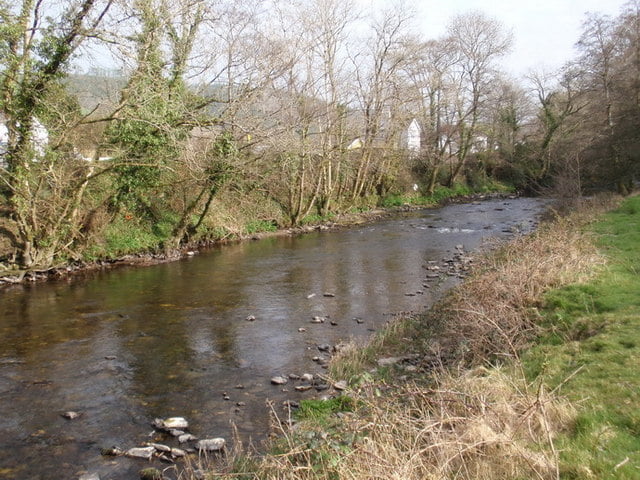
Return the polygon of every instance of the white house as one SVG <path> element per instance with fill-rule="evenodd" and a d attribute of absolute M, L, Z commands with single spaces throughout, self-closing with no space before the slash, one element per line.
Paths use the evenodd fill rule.
<path fill-rule="evenodd" d="M 420 152 L 422 145 L 422 128 L 416 118 L 414 118 L 409 125 L 406 131 L 406 146 L 409 151 L 416 153 Z"/>
<path fill-rule="evenodd" d="M 32 146 L 36 155 L 34 161 L 44 156 L 49 140 L 48 130 L 46 128 L 36 117 L 33 118 L 32 133 Z M 4 115 L 0 114 L 0 168 L 6 168 L 7 166 L 6 156 L 8 149 L 9 135 L 9 131 L 6 124 L 7 120 Z"/>

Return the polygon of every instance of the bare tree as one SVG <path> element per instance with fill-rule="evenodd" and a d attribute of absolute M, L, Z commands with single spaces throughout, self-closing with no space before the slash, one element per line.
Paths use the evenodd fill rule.
<path fill-rule="evenodd" d="M 471 12 L 454 17 L 449 25 L 446 40 L 454 50 L 457 58 L 453 73 L 458 89 L 456 102 L 455 125 L 457 149 L 456 162 L 451 171 L 448 183 L 452 186 L 462 170 L 478 134 L 478 124 L 488 94 L 491 90 L 491 85 L 496 73 L 496 60 L 507 53 L 511 47 L 512 37 L 497 20 L 490 18 L 479 12 Z"/>

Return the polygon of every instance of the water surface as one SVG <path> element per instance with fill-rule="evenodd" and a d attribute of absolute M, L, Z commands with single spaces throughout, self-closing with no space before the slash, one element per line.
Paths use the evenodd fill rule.
<path fill-rule="evenodd" d="M 316 345 L 366 338 L 394 313 L 421 310 L 456 279 L 445 275 L 442 280 L 425 280 L 425 266 L 451 257 L 459 244 L 467 251 L 476 249 L 488 239 L 530 231 L 545 202 L 531 199 L 513 199 L 452 206 L 406 214 L 373 224 L 332 232 L 317 232 L 297 237 L 281 237 L 220 247 L 180 261 L 143 268 L 121 268 L 80 279 L 16 287 L 0 293 L 0 479 L 75 479 L 85 472 L 98 472 L 102 479 L 136 479 L 138 470 L 148 465 L 143 461 L 100 456 L 100 448 L 115 445 L 126 449 L 149 441 L 154 417 L 185 416 L 191 422 L 191 432 L 200 437 L 230 437 L 233 423 L 244 441 L 261 439 L 268 430 L 267 399 L 279 407 L 282 402 L 326 393 L 293 391 L 293 384 L 278 388 L 270 384 L 271 376 L 324 372 L 312 358 L 321 355 Z M 68 410 L 82 413 L 79 419 L 67 420 L 60 415 Z M 309 323 L 314 316 L 328 317 L 324 324 Z"/>

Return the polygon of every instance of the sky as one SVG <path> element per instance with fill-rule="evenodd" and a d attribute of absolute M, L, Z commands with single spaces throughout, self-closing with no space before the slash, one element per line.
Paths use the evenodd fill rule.
<path fill-rule="evenodd" d="M 538 70 L 543 69 L 551 71 L 561 67 L 564 63 L 576 57 L 576 53 L 573 47 L 580 35 L 582 23 L 586 12 L 597 12 L 617 16 L 628 0 L 438 0 L 410 0 L 406 3 L 415 6 L 419 14 L 417 20 L 422 34 L 427 38 L 436 38 L 442 34 L 448 21 L 455 15 L 473 10 L 479 10 L 500 21 L 505 27 L 513 32 L 514 40 L 513 52 L 504 61 L 505 68 L 514 76 L 524 75 L 531 69 Z"/>

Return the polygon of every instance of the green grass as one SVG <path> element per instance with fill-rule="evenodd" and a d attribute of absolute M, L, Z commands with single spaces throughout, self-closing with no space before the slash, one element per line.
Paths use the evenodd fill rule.
<path fill-rule="evenodd" d="M 598 245 L 607 258 L 607 267 L 587 284 L 572 286 L 551 292 L 546 298 L 543 327 L 545 331 L 538 345 L 531 349 L 524 358 L 526 369 L 531 378 L 542 374 L 551 388 L 557 388 L 578 407 L 578 415 L 571 429 L 559 437 L 556 445 L 560 453 L 562 479 L 640 479 L 640 197 L 629 198 L 618 210 L 610 213 L 592 227 Z"/>
<path fill-rule="evenodd" d="M 300 401 L 300 407 L 296 413 L 296 418 L 303 420 L 313 420 L 321 423 L 333 414 L 340 412 L 350 412 L 354 410 L 355 406 L 355 402 L 350 396 L 343 395 L 324 400 L 320 399 L 308 399 Z"/>
<path fill-rule="evenodd" d="M 253 220 L 248 222 L 245 226 L 245 230 L 247 234 L 252 234 L 262 232 L 275 232 L 278 228 L 276 224 L 272 221 L 267 220 L 263 220 L 257 219 L 259 220 Z"/>

